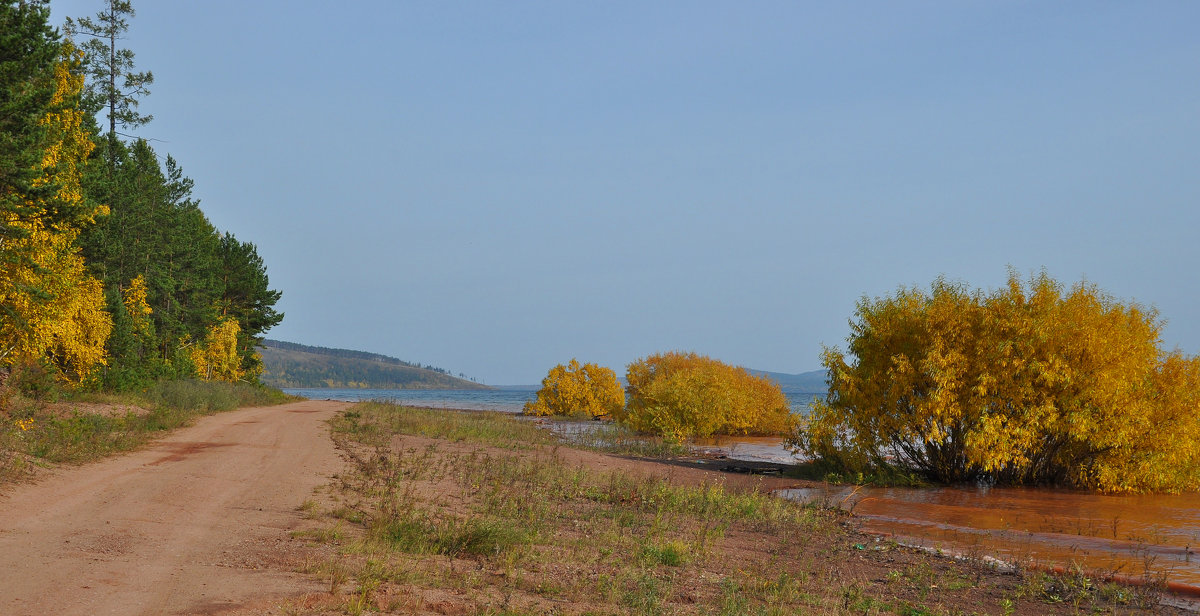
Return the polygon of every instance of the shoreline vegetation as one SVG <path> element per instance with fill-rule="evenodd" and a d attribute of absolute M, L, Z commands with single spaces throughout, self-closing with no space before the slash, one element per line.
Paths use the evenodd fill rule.
<path fill-rule="evenodd" d="M 1044 614 L 1170 612 L 1162 603 L 1162 580 L 1137 580 L 1140 585 L 1121 584 L 1077 569 L 1059 573 L 1024 568 L 1002 571 L 976 560 L 954 559 L 858 532 L 851 515 L 827 504 L 800 504 L 772 496 L 769 491 L 797 480 L 715 472 L 669 462 L 679 453 L 662 440 L 629 448 L 638 437 L 623 431 L 579 442 L 564 441 L 530 421 L 498 413 L 414 409 L 376 401 L 356 404 L 331 421 L 332 435 L 351 467 L 300 507 L 307 524 L 293 535 L 323 549 L 326 556 L 306 563 L 303 569 L 328 581 L 328 593 L 300 598 L 287 607 L 297 614 L 446 613 L 509 615 L 538 614 Z"/>
<path fill-rule="evenodd" d="M 363 401 L 331 420 L 331 434 L 351 465 L 333 484 L 300 506 L 305 525 L 294 537 L 314 544 L 325 557 L 305 563 L 303 572 L 328 579 L 329 593 L 295 599 L 291 607 L 297 614 L 360 613 L 372 610 L 395 613 L 566 614 L 951 614 L 1162 613 L 1165 581 L 1152 577 L 1130 579 L 1093 572 L 1028 568 L 1000 571 L 979 561 L 958 560 L 857 531 L 852 516 L 831 503 L 798 504 L 770 495 L 771 490 L 796 484 L 797 478 L 756 475 L 751 463 L 721 472 L 723 464 L 700 465 L 681 443 L 637 434 L 611 423 L 564 437 L 530 419 L 497 412 L 410 408 L 388 403 Z M 57 464 L 77 464 L 134 449 L 204 415 L 240 407 L 283 403 L 290 397 L 257 385 L 167 380 L 136 394 L 49 393 L 41 399 L 13 398 L 0 461 L 0 486 L 36 476 L 37 470 Z"/>
<path fill-rule="evenodd" d="M 1085 280 L 1068 287 L 1042 272 L 1024 280 L 1011 268 L 1006 286 L 989 292 L 938 277 L 928 291 L 900 286 L 894 295 L 859 300 L 844 350 L 826 346 L 823 355 L 829 390 L 814 400 L 811 414 L 803 419 L 793 414 L 778 382 L 695 352 L 673 351 L 654 354 L 627 365 L 623 390 L 611 368 L 575 360 L 551 368 L 524 414 L 591 417 L 611 420 L 642 433 L 656 434 L 675 442 L 714 435 L 786 437 L 789 448 L 807 453 L 834 475 L 890 481 L 1078 488 L 1103 493 L 1178 493 L 1200 491 L 1200 358 L 1162 347 L 1161 334 L 1164 322 L 1153 308 L 1119 300 Z"/>
<path fill-rule="evenodd" d="M 1023 569 L 1008 573 L 932 555 L 860 533 L 837 508 L 790 503 L 765 493 L 773 478 L 726 474 L 662 463 L 693 437 L 714 434 L 795 434 L 794 445 L 820 458 L 813 466 L 863 481 L 1051 485 L 1121 493 L 1197 491 L 1200 482 L 1200 358 L 1161 348 L 1162 321 L 1152 308 L 1119 301 L 1086 281 L 1067 288 L 1044 273 L 988 293 L 939 278 L 927 291 L 902 287 L 893 295 L 859 301 L 846 350 L 827 348 L 823 361 L 830 383 L 807 425 L 798 426 L 778 385 L 696 353 L 660 353 L 630 364 L 624 391 L 609 368 L 575 362 L 552 370 L 528 413 L 607 417 L 662 438 L 646 439 L 609 425 L 567 443 L 527 422 L 496 414 L 417 410 L 381 403 L 359 403 L 332 421 L 332 435 L 352 466 L 333 487 L 301 508 L 313 526 L 299 536 L 329 547 L 332 557 L 307 569 L 329 578 L 329 594 L 315 609 L 459 612 L 514 615 L 540 613 L 823 614 L 1110 613 L 1158 609 L 1162 579 L 1134 587 L 1076 570 L 1057 575 Z M 112 2 L 93 18 L 68 19 L 63 32 L 50 25 L 48 4 L 0 1 L 2 99 L 0 165 L 0 488 L 56 463 L 79 463 L 134 449 L 207 413 L 288 401 L 284 393 L 259 384 L 263 335 L 284 318 L 257 247 L 213 226 L 177 160 L 126 134 L 152 120 L 136 110 L 154 75 L 134 69 L 132 50 L 120 48 L 134 13 L 129 3 Z M 379 378 L 411 384 L 487 388 L 464 375 L 367 353 L 277 343 L 272 352 L 321 356 L 307 365 L 279 363 L 282 383 L 368 388 Z M 356 362 L 354 371 L 331 368 L 334 358 Z"/>

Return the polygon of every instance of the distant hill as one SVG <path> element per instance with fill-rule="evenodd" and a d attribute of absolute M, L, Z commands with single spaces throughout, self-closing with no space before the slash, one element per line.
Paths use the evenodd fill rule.
<path fill-rule="evenodd" d="M 264 371 L 261 377 L 262 382 L 273 387 L 308 388 L 385 389 L 488 389 L 487 387 L 466 379 L 453 376 L 443 369 L 418 364 L 379 354 L 343 349 L 310 346 L 288 342 L 265 340 L 259 350 L 263 359 Z"/>
<path fill-rule="evenodd" d="M 827 373 L 824 369 L 795 374 L 791 374 L 754 370 L 750 369 L 751 374 L 769 377 L 778 383 L 785 392 L 822 394 L 827 393 Z"/>

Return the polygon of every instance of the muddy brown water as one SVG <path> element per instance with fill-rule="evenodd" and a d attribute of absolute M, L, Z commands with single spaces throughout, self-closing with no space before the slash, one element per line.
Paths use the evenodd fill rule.
<path fill-rule="evenodd" d="M 779 496 L 805 501 L 823 501 L 851 511 L 860 519 L 865 530 L 890 535 L 904 542 L 975 558 L 992 557 L 1013 564 L 1081 569 L 1094 575 L 1115 574 L 1131 579 L 1164 577 L 1171 583 L 1200 588 L 1200 494 L 1117 496 L 1044 489 L 968 487 L 925 488 L 921 489 L 832 487 L 779 490 Z"/>
<path fill-rule="evenodd" d="M 852 486 L 818 486 L 775 491 L 781 497 L 807 502 L 821 502 L 850 511 L 859 519 L 864 530 L 894 538 L 901 542 L 964 557 L 988 560 L 994 559 L 1010 565 L 1083 570 L 1088 575 L 1099 577 L 1116 575 L 1132 581 L 1165 579 L 1177 592 L 1200 597 L 1200 494 L 1164 495 L 1105 495 L 1071 490 L 961 486 L 926 488 L 864 488 Z M 799 461 L 778 437 L 719 437 L 694 441 L 696 453 L 739 460 L 793 465 Z M 549 428 L 566 436 L 595 429 L 595 422 L 550 422 Z"/>
<path fill-rule="evenodd" d="M 779 496 L 796 500 L 825 502 L 850 511 L 861 520 L 864 530 L 890 536 L 902 542 L 974 558 L 990 557 L 1015 565 L 1033 565 L 1068 569 L 1078 567 L 1092 575 L 1116 574 L 1132 580 L 1164 578 L 1184 594 L 1200 595 L 1200 494 L 1166 495 L 1107 495 L 1055 489 L 979 487 L 899 488 L 867 488 L 828 486 L 777 491 Z M 721 437 L 696 443 L 701 452 L 723 454 L 732 459 L 787 463 L 797 461 L 778 438 Z"/>

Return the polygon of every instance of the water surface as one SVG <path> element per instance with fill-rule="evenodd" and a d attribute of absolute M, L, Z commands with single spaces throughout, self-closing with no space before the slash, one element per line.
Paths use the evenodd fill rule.
<path fill-rule="evenodd" d="M 493 411 L 519 413 L 526 402 L 536 399 L 537 386 L 516 386 L 489 389 L 451 390 L 397 390 L 363 389 L 297 388 L 284 388 L 283 392 L 311 399 L 349 401 L 382 400 L 421 407 Z M 806 415 L 815 394 L 784 391 L 794 412 Z"/>
<path fill-rule="evenodd" d="M 287 393 L 308 398 L 357 402 L 358 401 L 379 400 L 420 407 L 494 411 L 515 413 L 520 412 L 526 402 L 535 398 L 536 388 L 510 388 L 455 390 L 388 390 L 370 389 L 286 388 L 282 390 Z"/>
<path fill-rule="evenodd" d="M 1090 572 L 1119 574 L 1131 578 L 1165 576 L 1169 582 L 1200 586 L 1200 495 L 1109 495 L 1040 488 L 952 487 L 930 488 L 865 488 L 830 486 L 779 491 L 780 496 L 805 501 L 820 501 L 852 511 L 866 530 L 894 535 L 905 542 L 973 557 L 991 556 L 1014 564 L 1037 564 L 1070 568 L 1076 565 Z"/>

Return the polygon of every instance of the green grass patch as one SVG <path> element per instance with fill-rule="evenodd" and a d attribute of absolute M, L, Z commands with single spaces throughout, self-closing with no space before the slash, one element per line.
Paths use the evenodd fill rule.
<path fill-rule="evenodd" d="M 64 391 L 57 398 L 63 402 L 98 403 L 137 406 L 149 409 L 169 409 L 186 411 L 213 412 L 245 407 L 277 405 L 298 399 L 279 390 L 256 384 L 207 381 L 186 379 L 159 381 L 141 390 L 118 392 Z"/>
<path fill-rule="evenodd" d="M 684 541 L 673 540 L 660 545 L 648 545 L 643 548 L 643 557 L 655 564 L 672 567 L 679 567 L 687 563 L 690 558 L 690 549 Z"/>
<path fill-rule="evenodd" d="M 599 452 L 650 458 L 671 458 L 686 455 L 690 452 L 685 445 L 669 442 L 660 437 L 641 435 L 621 425 L 610 423 L 588 422 L 584 429 L 569 431 L 546 430 L 527 418 L 499 412 L 475 412 L 412 408 L 388 402 L 373 401 L 360 403 L 334 421 L 334 430 L 362 443 L 376 445 L 396 433 L 445 439 L 458 442 L 471 442 L 512 449 L 525 449 L 546 445 L 563 444 Z M 577 420 L 557 420 L 553 418 L 539 418 L 543 421 L 575 422 Z"/>
<path fill-rule="evenodd" d="M 474 556 L 497 556 L 520 544 L 525 538 L 524 534 L 512 525 L 494 518 L 474 518 L 466 520 L 449 519 L 435 520 L 418 513 L 403 517 L 381 521 L 370 529 L 370 536 L 386 543 L 389 547 L 402 552 L 421 554 L 437 554 L 455 557 Z"/>
<path fill-rule="evenodd" d="M 171 430 L 187 425 L 199 416 L 246 406 L 261 406 L 287 402 L 293 399 L 282 392 L 255 385 L 192 381 L 163 381 L 142 391 L 117 394 L 93 392 L 61 392 L 53 398 L 69 408 L 71 404 L 102 404 L 138 407 L 149 412 L 129 412 L 112 416 L 78 411 L 50 412 L 43 401 L 17 397 L 9 399 L 0 420 L 0 481 L 10 481 L 25 475 L 37 465 L 47 463 L 81 463 L 133 449 Z"/>
<path fill-rule="evenodd" d="M 378 445 L 394 434 L 405 434 L 446 439 L 452 441 L 470 441 L 497 447 L 524 448 L 555 443 L 553 435 L 531 423 L 503 413 L 479 412 L 454 412 L 438 410 L 409 408 L 386 402 L 366 402 L 355 405 L 350 411 L 340 414 L 333 422 L 333 430 L 363 444 Z"/>

